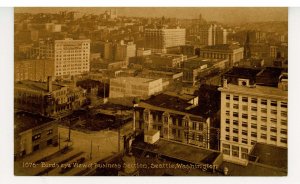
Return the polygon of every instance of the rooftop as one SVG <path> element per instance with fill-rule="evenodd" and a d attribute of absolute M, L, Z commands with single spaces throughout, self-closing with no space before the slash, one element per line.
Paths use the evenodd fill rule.
<path fill-rule="evenodd" d="M 163 93 L 155 96 L 151 96 L 149 99 L 139 102 L 139 106 L 143 108 L 148 108 L 160 111 L 166 111 L 166 108 L 168 112 L 180 115 L 190 115 L 195 116 L 200 118 L 205 116 L 207 110 L 205 109 L 198 109 L 200 108 L 189 103 L 188 102 L 189 100 L 182 98 L 177 97 L 179 96 L 173 96 L 169 94 Z"/>
<path fill-rule="evenodd" d="M 143 142 L 135 142 L 133 146 L 133 147 L 150 151 L 172 158 L 197 164 L 212 164 L 218 156 L 221 153 L 214 151 L 205 149 L 184 144 L 165 140 L 161 139 L 155 143 L 154 146 L 146 146 L 149 145 Z"/>
<path fill-rule="evenodd" d="M 139 83 L 148 83 L 159 79 L 142 78 L 140 77 L 116 77 L 118 78 L 113 78 L 110 80 L 118 81 L 122 81 L 128 83 L 126 82 Z"/>
<path fill-rule="evenodd" d="M 284 148 L 271 145 L 268 144 L 256 143 L 252 151 L 249 155 L 253 158 L 253 162 L 277 168 L 287 169 L 287 163 L 288 153 L 287 148 Z M 256 158 L 256 162 L 255 160 Z"/>
<path fill-rule="evenodd" d="M 32 81 L 28 80 L 23 80 L 25 81 L 21 81 L 15 82 L 15 88 L 25 88 L 38 91 L 44 92 L 48 92 L 47 87 L 47 82 Z M 65 87 L 65 86 L 53 83 L 52 84 L 52 90 L 54 91 L 59 90 L 63 87 Z"/>
<path fill-rule="evenodd" d="M 235 50 L 240 48 L 244 48 L 238 45 L 224 44 L 219 44 L 217 45 L 207 46 L 202 49 L 203 50 L 219 50 L 228 51 L 232 50 L 230 51 Z"/>
<path fill-rule="evenodd" d="M 227 88 L 221 87 L 218 89 L 221 91 L 226 91 L 234 93 L 245 94 L 249 94 L 264 97 L 278 98 L 286 100 L 288 99 L 288 91 L 285 91 L 279 88 L 273 87 L 256 85 L 256 87 L 248 87 L 231 84 L 229 84 L 228 83 Z"/>
<path fill-rule="evenodd" d="M 255 77 L 261 70 L 262 69 L 252 68 L 238 67 L 234 67 L 223 75 L 228 76 L 232 76 L 242 78 L 247 78 L 252 77 L 250 78 L 255 78 Z"/>
<path fill-rule="evenodd" d="M 53 121 L 54 121 L 54 119 L 36 114 L 34 114 L 22 111 L 20 111 L 14 113 L 14 120 L 15 134 L 17 134 L 33 128 L 47 123 Z"/>

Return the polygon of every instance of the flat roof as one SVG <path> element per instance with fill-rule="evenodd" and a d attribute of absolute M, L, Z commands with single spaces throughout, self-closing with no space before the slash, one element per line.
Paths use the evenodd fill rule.
<path fill-rule="evenodd" d="M 216 44 L 218 45 L 207 46 L 201 49 L 204 50 L 222 50 L 226 51 L 233 50 L 241 48 L 243 48 L 243 47 L 238 45 L 224 44 Z"/>
<path fill-rule="evenodd" d="M 175 142 L 162 139 L 160 139 L 154 144 L 156 146 L 151 147 L 146 145 L 149 145 L 143 142 L 135 142 L 133 146 L 137 148 L 146 150 L 147 151 L 151 151 L 159 154 L 162 155 L 188 162 L 199 164 L 212 164 L 219 155 L 220 153 L 216 151 L 209 150 L 202 148 L 194 146 Z"/>
<path fill-rule="evenodd" d="M 256 163 L 258 163 L 274 167 L 278 168 L 287 169 L 288 160 L 288 152 L 287 148 L 279 147 L 273 145 L 258 143 L 256 143 L 253 149 L 249 155 L 252 156 L 256 157 L 257 159 Z"/>
<path fill-rule="evenodd" d="M 29 112 L 20 111 L 14 113 L 14 128 L 15 134 L 17 134 L 33 128 L 47 123 L 55 120 L 55 119 L 48 117 L 42 116 L 38 114 L 29 113 Z"/>
<path fill-rule="evenodd" d="M 252 88 L 252 87 L 241 86 L 232 84 L 227 84 L 227 88 L 221 87 L 218 89 L 221 91 L 241 94 L 250 95 L 254 95 L 258 96 L 267 97 L 278 98 L 286 100 L 288 99 L 288 91 L 285 91 L 279 88 L 275 87 L 264 86 L 256 85 L 256 86 Z"/>
<path fill-rule="evenodd" d="M 156 80 L 160 80 L 158 79 L 143 78 L 141 77 L 116 77 L 118 78 L 113 78 L 110 80 L 121 81 L 130 82 L 134 83 L 135 82 L 142 83 L 146 83 L 151 82 Z"/>
<path fill-rule="evenodd" d="M 208 110 L 204 109 L 200 109 L 199 106 L 194 106 L 191 104 L 186 102 L 188 101 L 177 97 L 162 93 L 155 96 L 151 96 L 149 99 L 141 101 L 139 104 L 139 107 L 153 109 L 159 111 L 167 111 L 170 113 L 172 113 L 180 115 L 191 115 L 196 116 L 200 118 L 205 118 L 205 112 Z M 191 108 L 187 110 L 188 106 L 189 107 Z"/>
<path fill-rule="evenodd" d="M 32 81 L 28 80 L 23 80 L 25 81 L 21 81 L 15 82 L 15 88 L 24 88 L 40 91 L 44 92 L 48 92 L 47 87 L 47 82 Z M 52 85 L 52 89 L 53 91 L 58 90 L 65 86 L 57 84 L 53 82 Z"/>
<path fill-rule="evenodd" d="M 257 68 L 252 68 L 238 67 L 234 67 L 223 75 L 228 76 L 232 76 L 242 78 L 247 78 L 251 77 L 253 78 L 262 70 Z"/>

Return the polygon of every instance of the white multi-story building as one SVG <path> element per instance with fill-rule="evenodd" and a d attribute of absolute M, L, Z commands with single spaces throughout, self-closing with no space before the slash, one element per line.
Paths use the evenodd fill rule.
<path fill-rule="evenodd" d="M 54 59 L 54 73 L 55 77 L 62 76 L 69 76 L 81 74 L 90 71 L 90 39 L 84 40 L 63 39 L 65 40 L 50 40 L 40 41 L 39 46 L 39 54 L 40 58 Z"/>
<path fill-rule="evenodd" d="M 153 53 L 166 53 L 166 48 L 184 45 L 186 44 L 186 31 L 185 29 L 177 28 L 172 29 L 168 28 L 160 28 L 158 29 L 145 29 L 145 48 L 149 50 L 150 48 Z"/>
<path fill-rule="evenodd" d="M 223 86 L 218 89 L 221 91 L 221 134 L 220 141 L 221 150 L 223 154 L 223 159 L 226 161 L 247 165 L 248 161 L 248 155 L 253 148 L 256 142 L 287 148 L 287 103 L 288 99 L 287 82 L 287 78 L 280 76 L 279 79 L 278 87 L 261 86 L 253 84 L 247 79 L 238 79 L 238 84 L 228 84 L 225 78 Z"/>
<path fill-rule="evenodd" d="M 161 78 L 159 79 L 140 78 L 136 77 L 120 77 L 116 78 L 110 79 L 110 85 L 109 98 L 131 97 L 147 97 L 157 93 L 161 92 L 163 88 L 163 83 Z"/>
<path fill-rule="evenodd" d="M 55 40 L 54 45 L 55 70 L 55 76 L 70 75 L 76 75 L 84 73 L 89 71 L 90 69 L 90 40 L 78 40 L 67 39 L 63 40 Z"/>

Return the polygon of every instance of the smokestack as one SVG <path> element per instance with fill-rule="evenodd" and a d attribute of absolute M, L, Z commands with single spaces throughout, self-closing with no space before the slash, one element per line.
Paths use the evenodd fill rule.
<path fill-rule="evenodd" d="M 48 92 L 52 92 L 52 77 L 50 76 L 48 76 L 47 83 L 47 88 Z"/>
<path fill-rule="evenodd" d="M 227 79 L 223 79 L 223 88 L 227 88 L 228 87 L 227 83 Z"/>

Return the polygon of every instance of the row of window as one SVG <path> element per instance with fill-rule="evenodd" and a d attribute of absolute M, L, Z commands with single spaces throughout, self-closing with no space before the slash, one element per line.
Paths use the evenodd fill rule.
<path fill-rule="evenodd" d="M 32 141 L 35 141 L 41 138 L 41 133 L 39 133 L 33 136 L 32 137 Z M 47 135 L 49 135 L 53 134 L 53 129 L 49 129 L 48 131 L 47 129 Z"/>
<path fill-rule="evenodd" d="M 270 136 L 270 140 L 273 141 L 277 141 L 277 136 L 271 135 Z M 281 137 L 280 140 L 281 143 L 285 143 L 286 145 L 287 141 L 287 138 Z M 232 139 L 232 141 L 237 142 L 239 142 L 239 138 L 235 136 L 233 136 Z M 267 134 L 261 134 L 261 139 L 267 140 Z M 242 143 L 244 144 L 248 144 L 248 139 L 244 138 L 242 138 Z M 229 141 L 230 140 L 230 136 L 228 134 L 227 136 L 226 134 L 225 139 Z M 252 131 L 253 135 L 253 136 L 252 135 L 251 133 L 252 138 L 253 137 L 256 137 L 257 137 L 257 134 L 253 132 Z M 256 143 L 255 142 L 257 141 L 253 140 L 251 142 L 252 145 Z"/>
<path fill-rule="evenodd" d="M 239 158 L 239 154 L 240 150 L 238 146 L 236 146 L 232 145 L 232 147 L 230 150 L 230 145 L 226 144 L 223 144 L 223 154 L 228 155 L 230 155 L 230 152 L 232 156 L 235 157 Z M 248 149 L 246 148 L 241 147 L 241 158 L 243 159 L 247 159 L 248 157 Z"/>
<path fill-rule="evenodd" d="M 278 133 L 277 132 L 277 128 L 275 127 L 270 127 L 270 132 Z M 282 129 L 284 128 L 280 129 L 280 133 L 286 135 L 287 135 L 287 129 Z M 265 125 L 261 125 L 261 130 L 266 131 L 267 131 L 267 126 Z M 233 133 L 239 133 L 239 129 L 237 128 L 233 128 Z M 242 134 L 244 135 L 248 135 L 248 131 L 246 130 L 242 130 Z M 255 124 L 251 124 L 251 128 L 256 129 L 257 129 L 257 125 Z M 226 132 L 230 132 L 230 127 L 226 127 L 225 130 Z M 254 135 L 254 133 L 256 134 L 256 132 L 253 132 L 251 133 L 252 136 L 252 133 L 253 133 L 253 138 L 254 137 L 256 137 L 256 135 Z"/>
<path fill-rule="evenodd" d="M 248 102 L 250 98 L 251 97 L 241 97 L 241 101 L 244 102 Z M 278 102 L 274 100 L 271 100 L 270 103 L 271 106 L 277 106 L 278 104 Z M 261 99 L 261 103 L 262 105 L 266 105 L 268 104 L 268 100 L 264 99 Z M 256 104 L 258 103 L 258 99 L 256 98 L 251 98 L 251 103 Z M 285 102 L 281 102 L 280 104 L 282 108 L 287 108 L 287 103 Z M 233 95 L 233 100 L 235 101 L 239 101 L 240 97 L 236 95 Z M 227 94 L 226 97 L 227 100 L 230 100 L 231 98 L 229 94 Z"/>
<path fill-rule="evenodd" d="M 248 111 L 248 105 L 242 105 L 242 110 L 244 111 Z M 273 109 L 271 109 L 270 112 L 271 114 L 276 115 L 277 115 L 278 111 Z M 287 117 L 287 111 L 283 110 L 285 111 L 281 111 L 281 116 L 286 117 Z M 257 107 L 251 106 L 251 111 L 257 112 Z M 261 113 L 267 113 L 267 109 L 265 108 L 261 108 Z M 239 109 L 239 105 L 237 104 L 233 104 L 233 108 L 235 109 Z M 230 108 L 230 103 L 226 103 L 226 107 L 229 108 Z M 230 112 L 228 111 L 225 112 L 227 113 L 225 114 L 230 115 Z"/>

